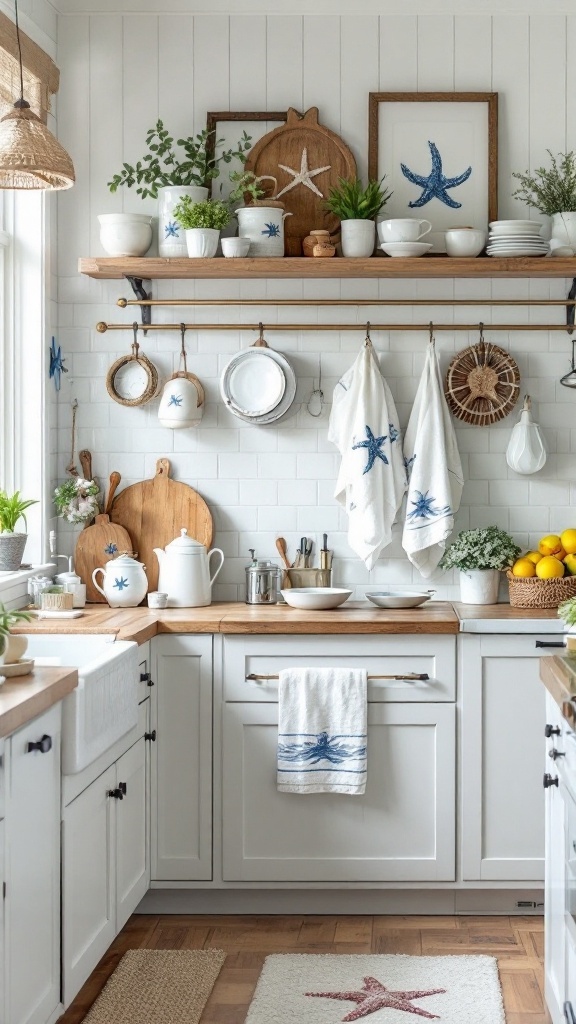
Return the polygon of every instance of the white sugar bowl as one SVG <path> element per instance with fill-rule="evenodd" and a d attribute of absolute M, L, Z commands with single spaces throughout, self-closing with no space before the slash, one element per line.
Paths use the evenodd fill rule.
<path fill-rule="evenodd" d="M 158 412 L 159 421 L 162 426 L 172 429 L 177 429 L 198 426 L 203 414 L 204 402 L 204 393 L 201 383 L 194 374 L 186 373 L 177 373 L 167 381 L 163 389 Z"/>
<path fill-rule="evenodd" d="M 96 568 L 92 574 L 92 581 L 97 590 L 101 593 L 112 608 L 120 608 L 137 607 L 145 596 L 148 588 L 148 582 L 145 571 L 145 566 L 129 555 L 123 555 L 107 562 L 104 568 L 100 567 Z M 103 573 L 103 587 L 96 582 L 97 573 Z"/>

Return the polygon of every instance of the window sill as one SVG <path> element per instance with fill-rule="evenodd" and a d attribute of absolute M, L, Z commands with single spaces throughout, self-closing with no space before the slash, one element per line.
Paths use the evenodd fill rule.
<path fill-rule="evenodd" d="M 0 601 L 10 608 L 20 607 L 28 602 L 27 581 L 34 575 L 53 575 L 57 566 L 53 563 L 43 563 L 34 565 L 29 569 L 22 569 L 15 572 L 0 572 Z"/>

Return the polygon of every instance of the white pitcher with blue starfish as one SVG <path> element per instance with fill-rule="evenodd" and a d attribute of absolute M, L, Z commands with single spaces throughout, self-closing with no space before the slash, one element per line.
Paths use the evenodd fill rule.
<path fill-rule="evenodd" d="M 92 574 L 92 580 L 95 587 L 104 597 L 111 608 L 126 608 L 138 606 L 145 596 L 148 589 L 148 582 L 145 571 L 145 566 L 129 555 L 124 554 L 107 562 L 104 568 L 100 567 L 96 568 Z M 103 587 L 96 582 L 97 573 L 103 573 Z"/>
<path fill-rule="evenodd" d="M 291 213 L 284 212 L 283 204 L 278 203 L 270 206 L 257 205 L 240 208 L 235 211 L 238 220 L 239 230 L 239 235 L 250 239 L 249 257 L 284 257 L 284 221 Z"/>

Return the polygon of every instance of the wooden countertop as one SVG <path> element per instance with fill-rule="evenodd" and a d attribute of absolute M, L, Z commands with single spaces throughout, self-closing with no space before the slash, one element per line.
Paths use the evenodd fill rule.
<path fill-rule="evenodd" d="M 77 669 L 57 667 L 37 667 L 32 674 L 8 679 L 0 687 L 0 737 L 5 737 L 20 728 L 64 698 L 76 688 L 78 681 Z"/>
<path fill-rule="evenodd" d="M 496 620 L 558 620 L 557 609 L 529 609 L 512 607 L 506 603 L 501 603 L 490 605 L 478 605 L 464 604 L 460 602 L 453 602 L 452 606 L 460 621 L 467 619 Z"/>
<path fill-rule="evenodd" d="M 544 657 L 540 663 L 540 677 L 546 688 L 561 709 L 564 702 L 576 698 L 576 652 L 559 655 Z"/>

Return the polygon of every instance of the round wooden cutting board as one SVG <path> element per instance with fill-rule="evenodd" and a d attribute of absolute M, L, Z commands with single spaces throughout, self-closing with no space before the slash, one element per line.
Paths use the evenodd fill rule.
<path fill-rule="evenodd" d="M 213 523 L 210 511 L 202 497 L 189 485 L 170 479 L 170 463 L 168 459 L 158 459 L 155 477 L 128 487 L 115 498 L 110 514 L 111 521 L 124 527 L 129 533 L 140 561 L 144 563 L 150 591 L 157 590 L 159 569 L 158 560 L 152 549 L 163 548 L 179 536 L 182 528 L 186 528 L 189 535 L 209 549 L 213 538 Z"/>
<path fill-rule="evenodd" d="M 284 203 L 285 210 L 291 214 L 284 222 L 286 256 L 302 256 L 302 240 L 313 229 L 325 229 L 333 233 L 339 229 L 339 219 L 322 207 L 330 189 L 338 184 L 338 178 L 356 178 L 356 162 L 352 153 L 339 136 L 318 122 L 318 107 L 312 107 L 302 115 L 293 108 L 289 109 L 286 123 L 270 132 L 257 142 L 248 155 L 245 169 L 259 175 L 271 175 L 276 178 L 278 185 L 275 198 Z"/>

